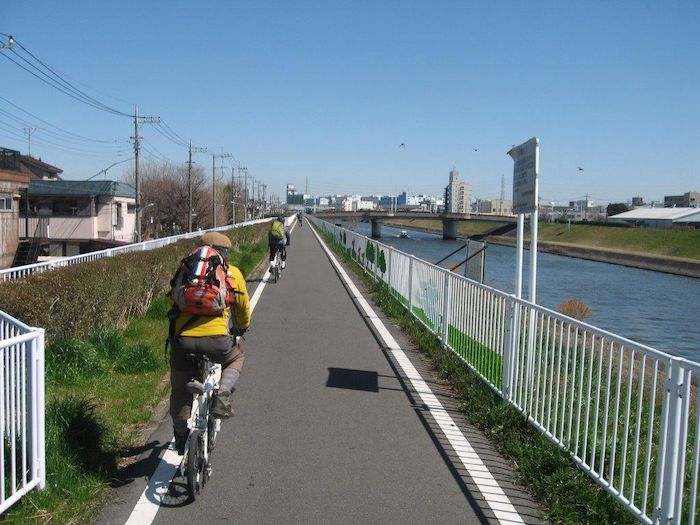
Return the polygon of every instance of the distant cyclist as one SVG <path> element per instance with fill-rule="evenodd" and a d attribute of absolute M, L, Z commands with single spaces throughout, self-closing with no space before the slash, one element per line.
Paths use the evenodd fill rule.
<path fill-rule="evenodd" d="M 274 261 L 276 253 L 279 251 L 281 255 L 281 268 L 284 269 L 286 265 L 286 246 L 290 244 L 290 233 L 285 223 L 285 219 L 283 215 L 280 215 L 272 221 L 268 235 L 268 241 L 270 252 L 269 260 L 271 264 Z"/>
<path fill-rule="evenodd" d="M 300 210 L 297 214 L 297 217 L 299 224 L 300 229 L 302 226 L 303 228 L 303 216 L 301 211 Z"/>

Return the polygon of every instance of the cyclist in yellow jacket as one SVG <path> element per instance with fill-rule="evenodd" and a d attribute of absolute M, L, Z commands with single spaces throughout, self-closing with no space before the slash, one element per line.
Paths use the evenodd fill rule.
<path fill-rule="evenodd" d="M 290 233 L 283 215 L 280 215 L 272 221 L 268 235 L 268 242 L 270 251 L 269 260 L 271 264 L 274 261 L 276 253 L 278 250 L 281 255 L 281 267 L 283 270 L 286 266 L 286 248 L 290 243 Z M 271 267 L 269 271 L 273 271 Z"/>
<path fill-rule="evenodd" d="M 244 351 L 237 339 L 250 326 L 251 314 L 249 298 L 244 277 L 239 269 L 233 265 L 227 263 L 229 275 L 233 277 L 237 289 L 232 315 L 230 308 L 226 308 L 221 316 L 198 316 L 193 318 L 190 314 L 180 313 L 175 320 L 174 335 L 171 340 L 171 352 L 170 357 L 171 379 L 170 413 L 173 420 L 173 428 L 176 447 L 179 454 L 183 454 L 186 440 L 188 434 L 187 421 L 190 415 L 193 397 L 186 387 L 187 383 L 193 379 L 198 371 L 196 365 L 184 356 L 189 353 L 199 353 L 207 355 L 210 360 L 222 365 L 222 374 L 219 389 L 213 398 L 210 413 L 213 417 L 226 418 L 233 415 L 230 398 L 241 372 L 245 357 Z M 228 253 L 231 247 L 231 241 L 226 235 L 216 232 L 209 232 L 202 236 L 202 244 L 211 246 L 216 250 L 228 261 Z"/>

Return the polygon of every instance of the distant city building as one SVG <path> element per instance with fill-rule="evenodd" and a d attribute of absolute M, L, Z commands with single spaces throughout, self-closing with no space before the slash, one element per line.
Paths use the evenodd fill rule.
<path fill-rule="evenodd" d="M 293 184 L 287 184 L 286 203 L 289 206 L 304 206 L 304 195 L 297 192 Z"/>
<path fill-rule="evenodd" d="M 631 201 L 632 208 L 633 207 L 639 207 L 644 206 L 644 201 L 642 197 L 633 197 Z"/>
<path fill-rule="evenodd" d="M 472 194 L 472 187 L 470 183 L 459 181 L 459 173 L 454 167 L 449 174 L 449 183 L 446 189 L 446 204 L 448 207 L 447 211 L 451 213 L 460 213 L 464 214 L 469 213 Z"/>
<path fill-rule="evenodd" d="M 605 207 L 595 205 L 593 200 L 587 199 L 581 199 L 583 200 L 569 201 L 569 208 L 562 218 L 564 218 L 576 222 L 599 221 L 604 220 L 607 215 Z"/>
<path fill-rule="evenodd" d="M 695 191 L 691 191 L 681 195 L 676 195 L 664 196 L 664 207 L 670 208 L 675 207 L 698 207 L 700 204 L 700 192 Z"/>
<path fill-rule="evenodd" d="M 476 211 L 479 213 L 501 215 L 512 215 L 512 200 L 504 200 L 496 199 L 494 200 L 482 200 L 478 201 Z"/>

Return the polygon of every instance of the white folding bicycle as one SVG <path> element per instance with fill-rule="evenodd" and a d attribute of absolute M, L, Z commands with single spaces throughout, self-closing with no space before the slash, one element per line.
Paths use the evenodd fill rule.
<path fill-rule="evenodd" d="M 221 419 L 212 417 L 209 413 L 214 392 L 218 389 L 221 373 L 221 365 L 211 362 L 204 354 L 187 354 L 187 358 L 198 363 L 199 373 L 198 378 L 188 383 L 187 388 L 194 396 L 191 414 L 188 424 L 189 432 L 182 461 L 180 466 L 180 470 L 187 483 L 187 491 L 191 500 L 195 500 L 203 486 L 210 478 L 212 471 L 210 459 L 210 453 L 216 443 L 216 439 L 221 426 Z"/>

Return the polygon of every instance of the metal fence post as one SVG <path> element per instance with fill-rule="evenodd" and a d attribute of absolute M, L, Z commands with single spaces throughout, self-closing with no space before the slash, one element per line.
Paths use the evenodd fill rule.
<path fill-rule="evenodd" d="M 386 275 L 386 282 L 389 288 L 389 292 L 391 295 L 392 291 L 391 280 L 391 270 L 392 256 L 392 252 L 391 248 L 387 246 L 387 251 L 386 249 L 387 254 L 386 261 L 387 268 Z"/>
<path fill-rule="evenodd" d="M 35 328 L 38 334 L 36 341 L 36 346 L 37 360 L 35 364 L 37 371 L 37 380 L 36 384 L 37 390 L 37 417 L 36 421 L 37 425 L 36 430 L 38 444 L 37 451 L 38 455 L 39 483 L 39 488 L 44 489 L 46 485 L 46 451 L 45 428 L 45 330 L 42 328 Z"/>
<path fill-rule="evenodd" d="M 409 313 L 413 314 L 412 313 L 413 286 L 413 272 L 414 258 L 411 254 L 409 257 L 408 284 L 408 307 Z"/>
<path fill-rule="evenodd" d="M 502 367 L 502 396 L 505 401 L 510 402 L 511 398 L 511 394 L 514 357 L 515 341 L 515 335 L 517 332 L 514 295 L 510 295 L 506 303 L 505 343 Z"/>
<path fill-rule="evenodd" d="M 379 247 L 378 243 L 374 243 L 374 274 L 375 280 L 379 281 L 379 270 L 378 263 Z"/>
<path fill-rule="evenodd" d="M 450 271 L 445 269 L 444 273 L 445 277 L 443 291 L 443 304 L 441 324 L 441 339 L 444 345 L 448 347 L 448 339 L 449 333 L 448 329 L 449 323 L 448 315 L 451 304 L 450 295 Z"/>
<path fill-rule="evenodd" d="M 661 525 L 679 524 L 681 511 L 677 497 L 677 484 L 682 482 L 684 472 L 678 472 L 680 447 L 686 445 L 678 442 L 681 432 L 683 373 L 680 360 L 676 358 L 671 358 L 669 371 L 662 403 L 661 429 L 657 463 L 657 480 L 655 490 L 653 523 Z"/>

